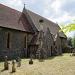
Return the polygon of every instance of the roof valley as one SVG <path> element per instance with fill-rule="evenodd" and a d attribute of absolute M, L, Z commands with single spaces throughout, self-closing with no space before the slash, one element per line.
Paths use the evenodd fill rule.
<path fill-rule="evenodd" d="M 32 20 L 25 7 L 25 4 L 22 12 L 23 13 L 24 13 L 31 26 L 34 32 L 38 31 L 33 22 L 32 21 Z"/>

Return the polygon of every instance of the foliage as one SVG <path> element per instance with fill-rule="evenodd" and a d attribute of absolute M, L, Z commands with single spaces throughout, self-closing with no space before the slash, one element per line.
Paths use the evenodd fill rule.
<path fill-rule="evenodd" d="M 61 32 L 62 30 L 65 34 L 72 31 L 75 31 L 75 23 L 71 23 L 67 25 L 64 25 L 66 26 L 61 25 Z"/>
<path fill-rule="evenodd" d="M 75 46 L 75 35 L 72 39 L 72 44 L 74 48 Z"/>
<path fill-rule="evenodd" d="M 70 23 L 64 26 L 65 25 L 61 25 L 61 30 L 59 31 L 63 31 L 65 34 L 72 31 L 75 31 L 75 21 L 74 23 Z M 71 46 L 71 42 L 72 44 L 72 46 L 75 47 L 75 35 L 73 38 L 69 38 L 68 41 Z"/>
<path fill-rule="evenodd" d="M 67 38 L 67 39 L 69 47 L 70 46 L 72 46 L 72 42 L 73 42 L 71 37 Z"/>
<path fill-rule="evenodd" d="M 70 37 L 67 39 L 68 43 L 69 46 L 74 47 L 75 47 L 75 35 L 74 37 Z"/>

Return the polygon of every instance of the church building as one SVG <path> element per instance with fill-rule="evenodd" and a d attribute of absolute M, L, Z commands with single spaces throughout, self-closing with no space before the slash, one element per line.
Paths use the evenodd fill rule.
<path fill-rule="evenodd" d="M 24 58 L 30 57 L 31 53 L 34 57 L 34 58 L 38 57 L 39 52 L 41 52 L 41 55 L 42 53 L 44 57 L 49 57 L 54 55 L 58 55 L 62 54 L 64 47 L 67 42 L 67 38 L 63 32 L 58 32 L 60 31 L 60 27 L 55 23 L 35 13 L 25 8 L 25 5 L 22 12 L 16 10 L 2 4 L 0 4 L 0 59 L 2 59 L 5 57 L 3 56 L 8 56 L 9 59 L 12 59 L 18 57 L 18 56 Z"/>

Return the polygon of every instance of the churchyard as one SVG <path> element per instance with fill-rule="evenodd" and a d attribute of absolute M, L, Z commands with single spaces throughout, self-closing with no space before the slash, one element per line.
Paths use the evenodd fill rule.
<path fill-rule="evenodd" d="M 16 72 L 12 72 L 12 61 L 8 61 L 9 65 L 9 69 L 7 70 L 3 70 L 4 68 L 4 62 L 0 62 L 0 75 L 75 75 L 75 56 L 71 56 L 70 52 L 69 54 L 64 54 L 61 56 L 59 56 L 51 57 L 42 61 L 40 61 L 36 59 L 32 59 L 33 63 L 34 64 L 29 64 L 29 60 L 31 59 L 21 59 L 21 66 L 17 67 L 17 63 L 15 63 L 15 66 Z"/>

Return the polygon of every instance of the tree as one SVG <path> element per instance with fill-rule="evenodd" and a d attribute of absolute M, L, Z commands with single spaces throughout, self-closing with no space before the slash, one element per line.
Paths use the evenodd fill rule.
<path fill-rule="evenodd" d="M 71 23 L 67 25 L 64 25 L 66 26 L 61 25 L 61 30 L 59 31 L 63 31 L 65 34 L 72 31 L 75 31 L 75 23 Z M 72 44 L 73 47 L 75 47 L 75 35 L 72 39 L 72 41 L 71 40 L 70 38 L 69 40 L 69 44 L 72 42 Z"/>
<path fill-rule="evenodd" d="M 61 26 L 61 31 L 63 31 L 65 33 L 72 32 L 70 31 L 75 31 L 75 23 L 70 23 L 70 24 L 63 26 Z"/>
<path fill-rule="evenodd" d="M 72 38 L 70 37 L 68 38 L 67 39 L 69 47 L 70 46 L 72 46 Z"/>
<path fill-rule="evenodd" d="M 74 48 L 75 46 L 75 35 L 72 39 L 72 44 Z"/>

